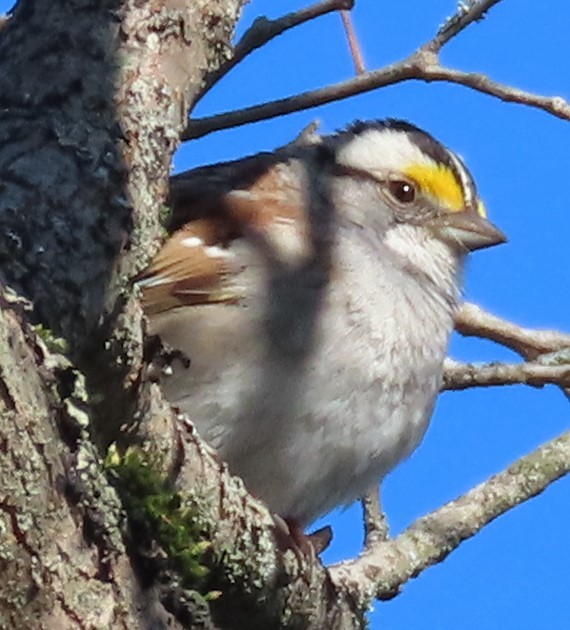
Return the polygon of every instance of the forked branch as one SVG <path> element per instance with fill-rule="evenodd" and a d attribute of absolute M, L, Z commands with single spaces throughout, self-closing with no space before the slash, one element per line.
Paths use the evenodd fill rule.
<path fill-rule="evenodd" d="M 358 594 L 362 606 L 368 605 L 373 598 L 390 599 L 398 593 L 402 585 L 430 566 L 440 562 L 464 541 L 470 538 L 493 520 L 519 504 L 539 494 L 555 481 L 570 472 L 570 431 L 542 446 L 459 498 L 418 520 L 399 536 L 391 540 L 379 541 L 363 552 L 359 558 L 330 567 L 329 571 L 334 582 L 349 592 Z"/>
<path fill-rule="evenodd" d="M 464 72 L 443 66 L 439 61 L 438 54 L 442 47 L 469 25 L 481 19 L 487 10 L 502 0 L 481 0 L 468 3 L 443 25 L 434 38 L 423 45 L 411 56 L 399 62 L 374 71 L 363 74 L 342 82 L 262 104 L 207 117 L 192 120 L 180 137 L 185 140 L 201 137 L 213 132 L 304 110 L 383 87 L 411 80 L 430 82 L 440 81 L 458 84 L 480 92 L 494 96 L 504 101 L 522 104 L 541 109 L 561 119 L 570 120 L 570 104 L 562 97 L 550 97 L 534 94 L 493 80 L 481 73 Z"/>
<path fill-rule="evenodd" d="M 286 31 L 326 14 L 332 12 L 352 9 L 355 0 L 323 0 L 310 6 L 288 14 L 276 20 L 271 20 L 263 16 L 256 19 L 252 25 L 244 34 L 234 48 L 232 57 L 215 72 L 210 73 L 201 91 L 201 97 L 250 54 Z"/>
<path fill-rule="evenodd" d="M 456 317 L 456 330 L 463 335 L 484 338 L 494 341 L 518 353 L 526 362 L 518 363 L 462 364 L 448 359 L 445 365 L 443 389 L 458 390 L 474 387 L 498 385 L 525 384 L 537 387 L 552 384 L 561 387 L 566 396 L 570 398 L 570 335 L 559 331 L 539 330 L 525 328 L 491 314 L 473 304 L 465 303 Z"/>
<path fill-rule="evenodd" d="M 472 336 L 484 338 L 494 341 L 513 350 L 528 360 L 535 360 L 541 355 L 558 351 L 565 348 L 570 348 L 570 334 L 547 330 L 536 330 L 522 327 L 487 312 L 475 304 L 465 303 L 456 317 L 455 327 L 458 332 L 465 336 Z"/>

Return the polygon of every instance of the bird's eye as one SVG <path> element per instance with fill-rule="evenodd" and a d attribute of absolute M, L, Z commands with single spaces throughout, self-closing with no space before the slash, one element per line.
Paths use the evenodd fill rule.
<path fill-rule="evenodd" d="M 402 180 L 393 180 L 388 183 L 388 189 L 390 193 L 399 203 L 406 204 L 410 204 L 415 200 L 416 194 L 416 189 L 410 182 Z"/>

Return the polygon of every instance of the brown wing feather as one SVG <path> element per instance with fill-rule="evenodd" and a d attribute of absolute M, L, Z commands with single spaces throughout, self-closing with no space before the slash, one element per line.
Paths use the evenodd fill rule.
<path fill-rule="evenodd" d="M 241 297 L 228 283 L 228 278 L 239 272 L 240 268 L 228 245 L 228 230 L 222 222 L 202 219 L 190 223 L 170 237 L 139 281 L 143 296 L 143 306 L 147 314 L 154 314 L 178 307 L 216 302 L 235 301 Z"/>
<path fill-rule="evenodd" d="M 257 163 L 251 158 L 251 165 L 245 176 L 236 177 L 229 165 L 209 167 L 177 176 L 176 194 L 171 197 L 175 216 L 189 216 L 202 217 L 208 213 L 210 218 L 196 218 L 177 231 L 169 238 L 139 282 L 143 295 L 143 306 L 150 315 L 181 306 L 190 306 L 215 302 L 234 302 L 243 296 L 235 278 L 243 269 L 246 262 L 234 253 L 234 240 L 245 237 L 254 243 L 264 256 L 286 266 L 297 266 L 306 261 L 311 252 L 308 222 L 300 183 L 303 179 L 302 165 L 299 160 L 277 161 L 263 154 Z M 200 172 L 204 179 L 200 188 Z"/>

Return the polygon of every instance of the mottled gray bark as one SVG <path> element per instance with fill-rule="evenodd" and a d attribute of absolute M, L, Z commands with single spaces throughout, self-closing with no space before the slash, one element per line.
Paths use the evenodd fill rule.
<path fill-rule="evenodd" d="M 0 38 L 0 179 L 2 187 L 0 202 L 0 261 L 3 279 L 20 293 L 34 301 L 36 318 L 70 341 L 74 348 L 81 346 L 93 330 L 103 310 L 115 260 L 131 230 L 133 219 L 126 189 L 126 171 L 122 150 L 122 130 L 114 102 L 115 84 L 119 76 L 117 2 L 55 2 L 38 0 L 22 2 Z"/>
<path fill-rule="evenodd" d="M 1 184 L 0 219 L 0 263 L 3 279 L 34 303 L 34 316 L 69 341 L 77 356 L 104 313 L 112 310 L 117 295 L 136 271 L 144 266 L 159 234 L 158 208 L 164 196 L 170 162 L 192 98 L 202 84 L 205 74 L 224 60 L 240 1 L 160 2 L 100 0 L 22 0 L 0 38 L 0 180 Z"/>
<path fill-rule="evenodd" d="M 0 505 L 0 628 L 124 628 L 165 627 L 169 617 L 153 591 L 144 592 L 133 570 L 123 543 L 124 520 L 116 494 L 101 474 L 98 459 L 87 438 L 81 377 L 64 358 L 53 356 L 27 323 L 20 305 L 7 303 L 4 294 L 0 314 L 0 475 L 3 481 Z"/>

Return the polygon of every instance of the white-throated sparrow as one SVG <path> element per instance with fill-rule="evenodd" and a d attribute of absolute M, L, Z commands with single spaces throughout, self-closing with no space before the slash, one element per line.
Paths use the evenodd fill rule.
<path fill-rule="evenodd" d="M 162 382 L 167 398 L 191 417 L 201 436 L 213 445 L 254 495 L 264 500 L 271 510 L 304 526 L 336 506 L 351 502 L 364 494 L 416 447 L 427 428 L 441 380 L 443 363 L 460 294 L 462 265 L 467 252 L 504 242 L 504 235 L 487 220 L 471 176 L 459 158 L 422 130 L 400 120 L 359 122 L 337 134 L 298 142 L 269 153 L 189 171 L 172 178 L 173 233 L 139 282 L 152 331 L 191 358 L 190 369 L 178 368 Z"/>

